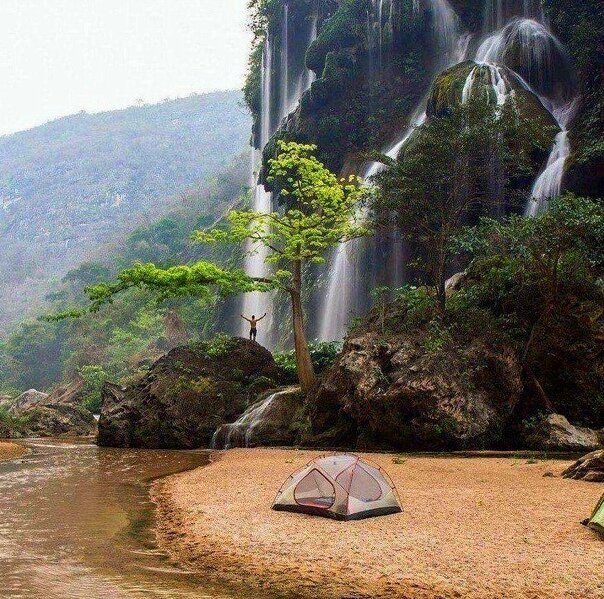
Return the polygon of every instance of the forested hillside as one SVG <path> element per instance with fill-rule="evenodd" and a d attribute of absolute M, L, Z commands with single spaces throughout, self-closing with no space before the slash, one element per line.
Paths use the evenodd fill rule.
<path fill-rule="evenodd" d="M 232 91 L 207 94 L 98 114 L 82 113 L 62 118 L 33 129 L 0 138 L 0 313 L 0 332 L 42 304 L 44 296 L 68 271 L 91 257 L 98 257 L 99 248 L 109 246 L 142 223 L 154 220 L 182 201 L 181 192 L 190 189 L 221 169 L 246 148 L 251 120 L 247 110 L 241 106 L 241 93 Z"/>
<path fill-rule="evenodd" d="M 61 382 L 71 380 L 81 374 L 89 384 L 88 396 L 94 408 L 98 405 L 100 385 L 103 380 L 123 381 L 139 373 L 167 350 L 192 338 L 206 337 L 229 326 L 219 322 L 220 312 L 215 309 L 216 298 L 210 294 L 206 297 L 176 299 L 160 304 L 144 291 L 132 290 L 116 301 L 111 311 L 104 310 L 81 319 L 53 322 L 36 317 L 56 313 L 83 301 L 85 287 L 112 278 L 118 270 L 139 261 L 151 261 L 160 266 L 168 266 L 185 261 L 216 257 L 212 251 L 190 241 L 190 234 L 195 229 L 210 226 L 221 219 L 228 209 L 242 200 L 249 175 L 247 161 L 239 156 L 231 165 L 203 183 L 180 194 L 178 203 L 161 217 L 139 227 L 67 272 L 48 295 L 46 306 L 15 326 L 11 332 L 0 339 L 0 394 L 31 388 L 49 389 Z M 230 252 L 222 250 L 220 258 L 228 260 Z"/>

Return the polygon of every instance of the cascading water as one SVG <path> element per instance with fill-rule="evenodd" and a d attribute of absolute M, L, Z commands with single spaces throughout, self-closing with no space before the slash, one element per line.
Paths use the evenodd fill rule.
<path fill-rule="evenodd" d="M 507 80 L 500 67 L 494 64 L 488 63 L 479 63 L 469 73 L 462 90 L 462 103 L 466 104 L 473 93 L 475 86 L 476 79 L 484 73 L 488 76 L 488 85 L 487 89 L 490 89 L 495 100 L 495 104 L 499 107 L 503 106 L 510 95 L 513 95 L 513 91 L 509 85 Z M 487 97 L 487 102 L 491 101 L 491 93 Z"/>
<path fill-rule="evenodd" d="M 576 102 L 574 101 L 558 109 L 554 109 L 553 114 L 561 129 L 556 138 L 545 168 L 536 180 L 532 189 L 530 198 L 525 211 L 526 216 L 534 216 L 546 206 L 547 201 L 560 195 L 566 160 L 570 154 L 570 145 L 567 127 L 575 112 Z"/>
<path fill-rule="evenodd" d="M 280 398 L 298 391 L 298 388 L 291 388 L 268 395 L 265 399 L 255 403 L 246 410 L 234 423 L 223 425 L 216 430 L 211 441 L 211 449 L 229 449 L 235 447 L 249 447 L 253 441 L 254 435 L 254 430 L 263 423 L 273 410 L 278 408 L 278 403 Z"/>
<path fill-rule="evenodd" d="M 251 185 L 254 193 L 252 209 L 257 212 L 269 213 L 272 208 L 272 198 L 270 193 L 266 191 L 263 185 L 258 183 L 258 175 L 262 162 L 262 150 L 268 142 L 273 132 L 272 117 L 272 71 L 273 53 L 272 40 L 267 32 L 263 50 L 261 66 L 261 100 L 260 133 L 260 149 L 252 149 L 251 164 Z M 267 329 L 271 330 L 272 311 L 271 306 L 271 298 L 266 294 L 256 292 L 244 295 L 242 311 L 246 316 L 263 314 L 269 311 Z M 267 256 L 267 249 L 262 246 L 254 248 L 254 252 L 246 256 L 245 269 L 248 275 L 255 277 L 263 277 L 268 275 L 268 269 L 265 260 Z M 242 320 L 241 335 L 246 337 L 248 328 L 246 323 Z"/>
<path fill-rule="evenodd" d="M 544 25 L 533 19 L 516 18 L 499 30 L 487 36 L 480 45 L 476 53 L 475 61 L 479 63 L 503 64 L 517 73 L 537 95 L 547 97 L 560 104 L 568 102 L 572 93 L 572 78 L 570 61 L 562 44 Z"/>
<path fill-rule="evenodd" d="M 539 97 L 543 104 L 552 114 L 561 130 L 557 135 L 546 165 L 535 181 L 525 212 L 528 216 L 535 215 L 547 204 L 547 200 L 560 195 L 566 160 L 570 154 L 570 146 L 567 128 L 574 114 L 576 101 L 572 99 L 573 85 L 570 63 L 563 45 L 549 30 L 545 25 L 534 18 L 515 18 L 485 38 L 478 48 L 475 59 L 477 63 L 495 68 L 497 64 L 504 64 L 514 71 L 528 89 Z M 542 18 L 542 14 L 535 10 L 531 3 L 525 3 L 523 17 L 536 14 Z M 465 85 L 472 87 L 468 80 Z"/>
<path fill-rule="evenodd" d="M 486 0 L 483 23 L 484 32 L 488 32 L 501 29 L 509 20 L 518 17 L 533 18 L 539 21 L 543 21 L 543 12 L 541 0 Z"/>
<path fill-rule="evenodd" d="M 279 49 L 279 59 L 280 73 L 278 93 L 274 93 L 276 88 L 274 75 L 275 49 L 271 34 L 267 31 L 264 43 L 261 65 L 261 110 L 259 126 L 260 131 L 258 149 L 252 149 L 250 186 L 253 190 L 253 211 L 266 213 L 272 210 L 272 195 L 257 181 L 262 164 L 262 151 L 284 118 L 294 110 L 303 94 L 314 82 L 314 74 L 310 70 L 304 67 L 298 75 L 295 90 L 290 93 L 289 60 L 290 55 L 289 48 L 289 7 L 285 3 Z M 271 333 L 263 340 L 265 345 L 272 346 L 276 343 L 273 316 L 274 295 L 270 294 L 256 293 L 249 293 L 244 296 L 242 310 L 245 315 L 260 315 L 268 312 L 265 329 Z M 244 268 L 249 275 L 256 277 L 263 277 L 269 275 L 269 269 L 266 263 L 267 249 L 262 246 L 256 246 L 253 253 L 246 256 Z M 318 14 L 314 14 L 309 24 L 308 48 L 317 37 Z M 246 322 L 242 320 L 240 334 L 247 337 L 248 327 Z"/>
<path fill-rule="evenodd" d="M 281 79 L 280 102 L 280 120 L 289 113 L 290 104 L 289 91 L 289 7 L 287 3 L 284 3 L 283 12 L 281 34 L 281 62 L 280 73 Z"/>
<path fill-rule="evenodd" d="M 337 247 L 332 259 L 328 277 L 327 289 L 321 311 L 319 334 L 320 340 L 329 340 L 340 339 L 345 335 L 347 326 L 353 316 L 359 313 L 367 300 L 364 288 L 363 271 L 359 266 L 363 256 L 364 244 L 362 240 L 355 240 Z M 437 51 L 437 72 L 464 59 L 470 38 L 460 32 L 459 19 L 447 0 L 427 0 L 432 18 L 432 25 Z M 401 286 L 403 279 L 404 269 L 403 244 L 399 235 L 391 230 L 388 250 L 393 270 L 390 277 L 391 286 Z M 395 159 L 416 128 L 426 121 L 426 98 L 423 98 L 410 119 L 410 123 L 399 139 L 384 152 L 389 157 Z M 383 167 L 380 162 L 371 162 L 362 173 L 362 179 L 369 180 Z M 383 15 L 380 0 L 373 0 L 374 13 L 378 18 L 381 27 Z M 414 14 L 420 9 L 414 5 Z"/>

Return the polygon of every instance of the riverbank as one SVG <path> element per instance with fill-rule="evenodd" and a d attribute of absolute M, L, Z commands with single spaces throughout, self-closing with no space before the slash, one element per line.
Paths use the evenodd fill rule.
<path fill-rule="evenodd" d="M 604 582 L 601 577 L 604 543 L 593 533 L 579 524 L 589 514 L 602 492 L 599 485 L 561 479 L 559 475 L 571 462 L 528 460 L 524 458 L 399 457 L 372 453 L 370 457 L 386 469 L 399 489 L 404 509 L 403 514 L 347 523 L 270 510 L 273 498 L 284 480 L 318 453 L 305 451 L 254 449 L 216 454 L 212 465 L 156 482 L 153 492 L 159 511 L 158 540 L 177 560 L 203 572 L 205 576 L 250 589 L 290 598 L 337 599 L 348 597 L 373 599 L 459 597 L 478 599 L 505 598 L 604 598 Z"/>
<path fill-rule="evenodd" d="M 7 460 L 15 459 L 23 456 L 28 453 L 27 448 L 18 444 L 6 441 L 0 441 L 0 461 Z"/>

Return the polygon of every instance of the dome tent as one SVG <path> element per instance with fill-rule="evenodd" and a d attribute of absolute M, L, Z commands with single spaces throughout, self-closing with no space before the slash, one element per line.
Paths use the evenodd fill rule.
<path fill-rule="evenodd" d="M 595 509 L 590 519 L 586 523 L 590 528 L 604 535 L 604 495 L 603 495 Z"/>
<path fill-rule="evenodd" d="M 396 489 L 387 475 L 379 466 L 371 464 L 355 455 L 349 454 L 338 454 L 318 457 L 312 460 L 303 468 L 290 476 L 281 487 L 273 504 L 273 509 L 279 511 L 288 511 L 328 517 L 340 520 L 356 520 L 376 516 L 398 513 L 402 511 Z"/>

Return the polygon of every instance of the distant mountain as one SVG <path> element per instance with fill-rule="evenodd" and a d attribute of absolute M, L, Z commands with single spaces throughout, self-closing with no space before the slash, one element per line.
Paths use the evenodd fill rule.
<path fill-rule="evenodd" d="M 213 93 L 97 114 L 82 113 L 62 118 L 39 127 L 0 138 L 0 332 L 40 304 L 53 282 L 60 279 L 69 269 L 94 256 L 96 249 L 118 239 L 138 225 L 160 216 L 179 203 L 179 195 L 223 168 L 246 148 L 252 120 L 242 104 L 239 91 Z"/>

